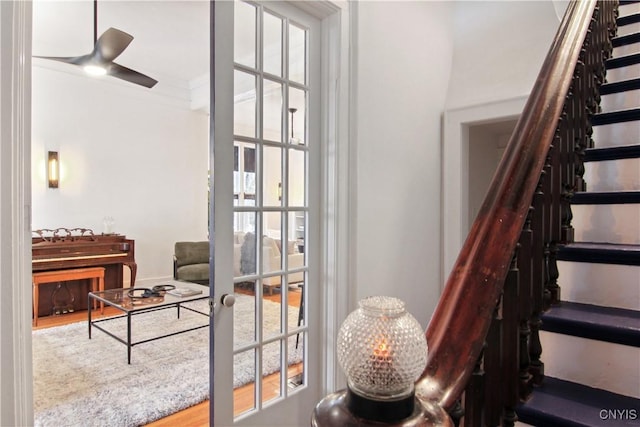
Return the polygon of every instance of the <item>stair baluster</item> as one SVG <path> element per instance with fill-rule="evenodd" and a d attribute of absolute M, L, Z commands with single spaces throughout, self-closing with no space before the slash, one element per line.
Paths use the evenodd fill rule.
<path fill-rule="evenodd" d="M 483 416 L 485 381 L 485 373 L 483 367 L 484 355 L 484 351 L 482 351 L 475 365 L 464 392 L 464 415 L 463 422 L 465 427 L 475 427 L 483 425 Z"/>
<path fill-rule="evenodd" d="M 502 368 L 503 388 L 502 404 L 504 408 L 502 425 L 506 427 L 513 427 L 517 419 L 515 409 L 519 401 L 518 385 L 519 381 L 519 345 L 520 341 L 519 332 L 519 302 L 520 272 L 517 263 L 520 248 L 517 246 L 510 268 L 505 281 L 502 303 L 502 334 L 501 338 L 502 344 Z"/>
<path fill-rule="evenodd" d="M 517 263 L 519 268 L 518 311 L 518 372 L 518 397 L 522 400 L 526 399 L 530 394 L 532 389 L 530 369 L 531 363 L 529 352 L 529 345 L 531 333 L 529 323 L 533 313 L 533 291 L 534 287 L 533 280 L 533 263 L 534 261 L 532 253 L 533 247 L 533 234 L 531 226 L 535 210 L 532 205 L 529 210 L 522 233 L 520 237 Z"/>
<path fill-rule="evenodd" d="M 485 374 L 485 380 L 484 421 L 482 425 L 493 426 L 501 425 L 502 415 L 503 417 L 504 381 L 501 364 L 502 356 L 502 296 L 495 308 L 492 322 L 487 335 L 483 361 Z"/>
<path fill-rule="evenodd" d="M 545 220 L 546 216 L 544 212 L 545 208 L 544 182 L 547 178 L 547 167 L 542 172 L 533 199 L 532 238 L 532 287 L 531 316 L 529 322 L 529 326 L 531 333 L 529 341 L 529 348 L 530 366 L 529 371 L 531 378 L 528 389 L 532 389 L 534 385 L 540 385 L 544 374 L 544 365 L 541 360 L 542 348 L 539 335 L 541 323 L 540 317 L 544 309 L 545 293 L 545 259 L 544 252 Z"/>

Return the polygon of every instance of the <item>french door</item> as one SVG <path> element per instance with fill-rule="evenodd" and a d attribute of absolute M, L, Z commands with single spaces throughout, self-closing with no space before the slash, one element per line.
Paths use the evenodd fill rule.
<path fill-rule="evenodd" d="M 307 425 L 314 404 L 320 399 L 318 331 L 320 287 L 318 276 L 320 254 L 319 217 L 320 145 L 320 70 L 320 25 L 318 20 L 287 2 L 237 2 L 214 2 L 213 109 L 213 221 L 215 292 L 218 303 L 223 295 L 234 295 L 235 304 L 219 305 L 215 311 L 213 334 L 213 366 L 211 412 L 214 425 Z"/>

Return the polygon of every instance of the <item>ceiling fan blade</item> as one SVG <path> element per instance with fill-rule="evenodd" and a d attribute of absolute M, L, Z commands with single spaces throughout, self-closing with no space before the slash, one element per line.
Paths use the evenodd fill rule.
<path fill-rule="evenodd" d="M 107 74 L 120 79 L 149 88 L 152 88 L 157 82 L 157 80 L 143 74 L 120 65 L 116 63 L 111 63 L 108 69 Z"/>
<path fill-rule="evenodd" d="M 112 61 L 122 53 L 134 38 L 130 34 L 114 28 L 108 28 L 98 39 L 91 55 L 99 62 L 103 63 Z"/>
<path fill-rule="evenodd" d="M 38 58 L 43 59 L 52 60 L 65 63 L 82 66 L 86 62 L 91 58 L 91 55 L 85 55 L 74 57 L 57 57 L 43 56 L 33 55 L 34 58 Z"/>

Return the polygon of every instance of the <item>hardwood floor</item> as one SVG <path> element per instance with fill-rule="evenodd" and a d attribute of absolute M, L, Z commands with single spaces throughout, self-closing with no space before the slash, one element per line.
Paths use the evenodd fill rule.
<path fill-rule="evenodd" d="M 201 403 L 151 423 L 147 426 L 154 427 L 202 427 L 209 426 L 209 400 Z M 34 330 L 63 325 L 87 320 L 87 312 L 85 310 L 57 316 L 38 317 L 38 326 L 33 328 Z M 234 390 L 234 414 L 238 415 L 252 409 L 254 405 L 254 384 L 250 383 Z M 280 395 L 280 379 L 277 373 L 264 378 L 263 383 L 263 391 L 265 402 Z M 299 307 L 301 296 L 300 288 L 291 288 L 288 294 L 289 306 Z M 302 364 L 289 366 L 287 379 L 302 373 Z M 265 299 L 279 303 L 282 299 L 278 291 L 271 295 L 264 295 Z M 106 306 L 104 316 L 109 316 L 122 313 L 117 310 Z M 252 290 L 245 288 L 236 288 L 236 292 L 253 295 Z M 93 317 L 100 318 L 99 312 L 94 312 Z"/>

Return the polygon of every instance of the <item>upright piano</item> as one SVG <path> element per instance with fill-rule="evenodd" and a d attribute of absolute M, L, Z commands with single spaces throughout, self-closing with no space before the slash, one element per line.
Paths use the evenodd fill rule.
<path fill-rule="evenodd" d="M 87 267 L 105 267 L 105 289 L 123 288 L 123 266 L 127 266 L 130 270 L 131 276 L 131 286 L 134 286 L 137 269 L 134 250 L 134 240 L 128 239 L 124 235 L 114 234 L 94 234 L 92 230 L 81 228 L 72 229 L 60 228 L 55 230 L 47 229 L 33 231 L 32 244 L 32 272 L 59 270 Z M 87 305 L 87 297 L 88 281 L 73 281 L 47 286 L 43 285 L 40 291 L 39 306 L 39 316 L 51 315 L 54 307 L 54 297 L 61 298 L 68 297 L 71 301 L 72 309 L 85 309 Z"/>

